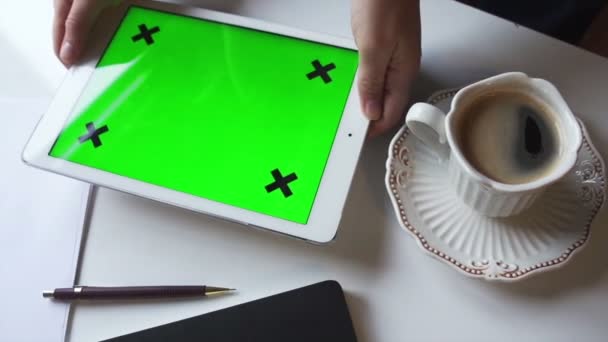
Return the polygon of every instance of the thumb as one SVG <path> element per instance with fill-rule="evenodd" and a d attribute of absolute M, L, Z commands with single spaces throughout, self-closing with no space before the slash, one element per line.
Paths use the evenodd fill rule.
<path fill-rule="evenodd" d="M 373 49 L 376 51 L 372 51 L 365 49 L 360 49 L 360 56 L 358 84 L 361 106 L 364 113 L 370 120 L 377 120 L 381 118 L 383 110 L 385 80 L 390 56 L 384 56 L 384 53 L 378 53 L 382 49 Z"/>
<path fill-rule="evenodd" d="M 100 11 L 99 1 L 90 0 L 74 0 L 65 21 L 65 31 L 59 54 L 60 58 L 64 64 L 69 65 L 75 64 L 85 48 L 87 39 L 96 18 Z"/>

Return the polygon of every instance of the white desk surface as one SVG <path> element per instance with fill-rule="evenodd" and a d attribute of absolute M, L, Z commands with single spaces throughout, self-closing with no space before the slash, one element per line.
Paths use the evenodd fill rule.
<path fill-rule="evenodd" d="M 93 341 L 192 316 L 326 279 L 337 279 L 343 286 L 360 341 L 606 341 L 608 337 L 608 210 L 602 211 L 594 225 L 590 244 L 564 268 L 512 284 L 491 283 L 467 278 L 422 253 L 411 238 L 399 228 L 384 188 L 384 164 L 389 136 L 367 143 L 353 185 L 337 240 L 329 246 L 315 246 L 291 239 L 257 231 L 109 190 L 98 191 L 80 271 L 80 283 L 98 285 L 178 283 L 203 283 L 240 288 L 239 294 L 214 299 L 160 303 L 80 304 L 75 306 L 70 341 Z M 608 61 L 578 49 L 448 0 L 423 0 L 423 68 L 413 97 L 421 100 L 436 89 L 457 86 L 505 71 L 521 71 L 553 81 L 588 127 L 593 140 L 606 160 L 608 153 L 608 95 Z M 305 28 L 350 36 L 348 1 L 270 0 L 215 1 L 186 1 L 186 2 Z M 33 23 L 11 19 L 13 23 L 31 31 L 20 34 L 1 19 L 0 24 L 17 50 L 39 66 L 36 71 L 51 90 L 58 84 L 61 71 L 51 55 L 48 42 L 32 31 L 41 30 L 47 36 L 50 19 L 37 9 L 34 14 L 42 20 Z M 9 3 L 23 13 L 33 12 L 26 5 Z M 32 47 L 33 42 L 45 42 L 37 47 Z M 50 4 L 40 8 L 50 12 Z"/>

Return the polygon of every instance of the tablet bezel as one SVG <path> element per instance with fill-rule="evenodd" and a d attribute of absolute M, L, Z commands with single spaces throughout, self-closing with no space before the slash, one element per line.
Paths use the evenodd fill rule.
<path fill-rule="evenodd" d="M 64 160 L 48 156 L 53 143 L 64 127 L 78 99 L 93 73 L 100 58 L 130 6 L 137 6 L 239 26 L 335 46 L 356 50 L 354 40 L 300 30 L 254 19 L 198 8 L 145 0 L 131 0 L 108 12 L 99 21 L 90 39 L 91 43 L 80 64 L 71 68 L 45 114 L 41 118 L 25 148 L 22 157 L 23 161 L 32 166 L 109 188 L 195 211 L 253 227 L 270 230 L 318 243 L 327 243 L 335 237 L 351 182 L 366 134 L 369 123 L 364 117 L 360 109 L 355 76 L 333 145 L 310 214 L 308 224 L 301 224 L 206 199 Z"/>

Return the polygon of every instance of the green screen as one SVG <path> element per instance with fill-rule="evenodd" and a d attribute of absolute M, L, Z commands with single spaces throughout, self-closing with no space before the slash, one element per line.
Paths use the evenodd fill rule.
<path fill-rule="evenodd" d="M 128 11 L 76 104 L 72 114 L 49 154 L 54 157 L 245 209 L 304 224 L 308 220 L 353 81 L 357 66 L 357 53 L 351 50 L 230 25 L 132 6 Z"/>

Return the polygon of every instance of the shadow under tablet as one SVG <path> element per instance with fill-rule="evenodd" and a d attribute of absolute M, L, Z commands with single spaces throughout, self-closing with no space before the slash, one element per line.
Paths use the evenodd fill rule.
<path fill-rule="evenodd" d="M 350 316 L 341 286 L 335 281 L 326 281 L 305 287 L 220 310 L 107 340 L 112 342 L 165 341 L 197 342 L 204 341 L 273 341 L 308 342 L 312 341 L 353 342 L 357 341 Z"/>

